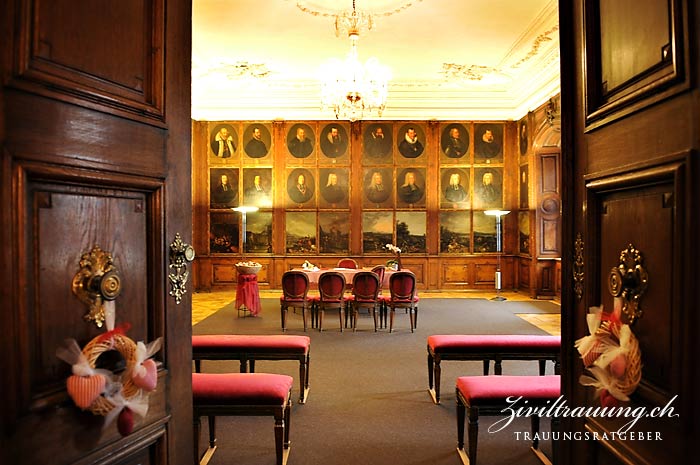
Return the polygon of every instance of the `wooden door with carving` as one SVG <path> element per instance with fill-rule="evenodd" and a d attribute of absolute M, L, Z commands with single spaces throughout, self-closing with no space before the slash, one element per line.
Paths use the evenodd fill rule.
<path fill-rule="evenodd" d="M 0 90 L 1 190 L 0 267 L 2 274 L 0 325 L 4 336 L 0 338 L 1 464 L 190 464 L 192 459 L 191 360 L 191 306 L 186 279 L 191 240 L 190 83 L 191 3 L 160 0 L 1 0 L 0 38 L 2 86 Z M 108 369 L 115 377 L 77 370 L 56 355 L 67 339 L 74 339 L 86 356 L 88 367 Z M 136 374 L 146 356 L 137 349 L 139 340 L 147 344 L 161 339 L 143 376 Z M 67 380 L 73 371 L 87 376 L 78 379 L 67 388 Z M 115 333 L 105 335 L 114 314 Z"/>
<path fill-rule="evenodd" d="M 697 272 L 699 225 L 698 156 L 700 128 L 697 73 L 699 52 L 696 31 L 700 13 L 693 2 L 678 0 L 646 0 L 642 2 L 580 0 L 560 3 L 562 78 L 562 139 L 564 203 L 562 340 L 563 348 L 563 396 L 570 406 L 608 406 L 628 407 L 641 418 L 606 418 L 593 412 L 581 418 L 565 418 L 562 431 L 577 431 L 585 436 L 563 441 L 563 464 L 650 464 L 685 463 L 699 439 L 695 424 L 700 406 L 693 386 L 698 382 L 698 323 Z M 620 308 L 621 325 L 628 325 L 634 338 L 622 338 L 623 356 L 609 366 L 603 358 L 587 369 L 573 343 L 590 333 L 586 318 L 591 308 L 602 306 L 607 318 L 615 318 L 614 310 Z M 605 320 L 599 335 L 616 325 Z M 589 351 L 586 363 L 596 360 L 597 350 Z M 627 436 L 613 436 L 619 432 L 627 432 Z"/>

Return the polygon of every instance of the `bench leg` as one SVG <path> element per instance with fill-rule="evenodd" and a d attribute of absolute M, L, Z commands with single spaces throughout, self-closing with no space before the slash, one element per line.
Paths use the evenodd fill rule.
<path fill-rule="evenodd" d="M 544 376 L 545 375 L 546 367 L 546 359 L 542 359 L 538 361 L 539 363 L 539 374 L 540 376 Z"/>
<path fill-rule="evenodd" d="M 470 465 L 477 465 L 477 451 L 478 429 L 478 422 L 479 412 L 478 407 L 468 407 L 468 447 L 469 451 L 468 454 L 470 461 Z"/>
<path fill-rule="evenodd" d="M 456 402 L 457 406 L 457 425 L 458 447 L 458 451 L 464 451 L 464 430 L 465 414 L 466 408 L 459 395 L 457 390 L 457 398 Z"/>
<path fill-rule="evenodd" d="M 209 434 L 209 447 L 211 448 L 215 448 L 216 446 L 216 417 L 214 416 L 208 416 Z"/>
<path fill-rule="evenodd" d="M 497 375 L 502 375 L 502 360 L 499 358 L 498 358 L 494 360 L 494 374 Z"/>
<path fill-rule="evenodd" d="M 490 360 L 488 359 L 484 359 L 483 362 L 483 375 L 486 376 L 489 374 L 490 364 Z"/>
<path fill-rule="evenodd" d="M 251 373 L 255 373 L 255 359 L 251 359 L 248 361 L 249 365 L 249 372 Z M 241 371 L 244 373 L 245 373 L 245 371 Z M 241 363 L 244 363 L 242 360 Z"/>
<path fill-rule="evenodd" d="M 531 418 L 531 431 L 533 435 L 533 439 L 532 448 L 534 449 L 538 449 L 539 443 L 538 435 L 540 424 L 540 417 L 536 415 L 532 415 Z"/>
<path fill-rule="evenodd" d="M 560 373 L 560 369 L 561 365 L 559 359 L 557 358 L 558 359 L 554 359 L 554 371 L 556 375 L 559 375 Z"/>
<path fill-rule="evenodd" d="M 433 375 L 434 363 L 432 354 L 428 350 L 427 362 L 428 372 L 428 376 L 429 390 L 433 390 Z"/>
<path fill-rule="evenodd" d="M 193 420 L 193 431 L 194 459 L 193 464 L 196 465 L 199 463 L 199 442 L 201 431 L 201 419 L 199 416 L 195 416 Z"/>
<path fill-rule="evenodd" d="M 310 358 L 308 354 L 300 360 L 299 370 L 300 388 L 300 394 L 299 403 L 301 404 L 305 403 L 305 396 L 308 389 L 309 383 L 309 374 L 308 374 Z"/>
<path fill-rule="evenodd" d="M 440 396 L 441 374 L 441 359 L 437 357 L 434 360 L 434 368 L 433 373 L 434 371 L 435 391 L 435 403 L 438 404 L 440 403 Z"/>
<path fill-rule="evenodd" d="M 277 465 L 283 465 L 284 450 L 284 437 L 285 431 L 284 413 L 284 409 L 280 409 L 280 411 L 275 414 L 275 423 L 274 430 L 275 440 L 276 462 Z"/>
<path fill-rule="evenodd" d="M 284 423 L 285 427 L 284 434 L 284 443 L 283 445 L 284 449 L 289 449 L 290 445 L 290 424 L 291 414 L 290 416 L 291 410 L 291 396 L 290 398 L 285 406 L 284 413 Z"/>
<path fill-rule="evenodd" d="M 197 359 L 198 360 L 194 360 L 195 370 L 196 373 L 200 373 L 201 371 L 201 360 Z"/>

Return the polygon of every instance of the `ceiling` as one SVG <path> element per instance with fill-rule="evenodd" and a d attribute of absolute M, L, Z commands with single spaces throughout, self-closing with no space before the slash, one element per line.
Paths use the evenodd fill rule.
<path fill-rule="evenodd" d="M 356 0 L 356 9 L 374 14 L 374 28 L 360 35 L 359 54 L 361 62 L 372 56 L 391 69 L 392 75 L 386 109 L 381 118 L 367 114 L 364 119 L 419 120 L 517 120 L 559 92 L 559 43 L 557 0 Z M 196 120 L 325 120 L 336 118 L 331 110 L 320 108 L 319 70 L 323 62 L 333 58 L 344 58 L 350 49 L 347 36 L 335 37 L 334 14 L 341 10 L 352 10 L 352 0 L 193 0 L 192 103 L 192 118 Z"/>

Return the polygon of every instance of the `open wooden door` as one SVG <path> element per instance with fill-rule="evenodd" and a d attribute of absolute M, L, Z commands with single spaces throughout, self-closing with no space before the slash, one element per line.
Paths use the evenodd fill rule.
<path fill-rule="evenodd" d="M 1 191 L 0 268 L 3 277 L 0 292 L 0 360 L 1 437 L 0 464 L 190 464 L 192 459 L 191 360 L 191 306 L 184 268 L 171 267 L 171 244 L 179 232 L 183 243 L 191 243 L 190 136 L 190 82 L 191 2 L 156 0 L 0 0 L 1 85 L 0 90 Z M 119 277 L 104 281 L 79 281 L 92 291 L 101 283 L 103 294 L 122 289 L 115 302 L 117 326 L 127 326 L 126 334 L 131 340 L 149 342 L 162 337 L 163 347 L 156 353 L 157 387 L 148 398 L 149 408 L 144 418 L 136 416 L 133 432 L 122 437 L 114 421 L 105 428 L 105 416 L 78 409 L 67 394 L 66 381 L 72 368 L 55 354 L 66 338 L 74 338 L 81 347 L 106 330 L 85 318 L 90 309 L 72 291 L 83 253 L 104 257 L 95 247 L 110 254 Z M 120 366 L 130 355 L 109 350 L 96 362 L 121 374 Z M 170 274 L 181 287 L 171 296 Z M 107 270 L 95 260 L 91 270 Z"/>
<path fill-rule="evenodd" d="M 622 317 L 638 340 L 641 353 L 641 381 L 628 402 L 619 403 L 644 414 L 625 437 L 613 437 L 631 418 L 604 418 L 594 415 L 565 419 L 562 430 L 584 432 L 590 440 L 581 437 L 562 442 L 564 453 L 562 464 L 658 464 L 687 463 L 699 439 L 697 425 L 699 406 L 696 390 L 698 379 L 698 275 L 700 206 L 698 160 L 700 137 L 697 26 L 700 18 L 696 3 L 679 0 L 609 1 L 578 0 L 560 3 L 562 75 L 563 180 L 565 213 L 562 323 L 564 355 L 564 396 L 570 406 L 600 406 L 600 401 L 593 388 L 581 386 L 579 379 L 585 369 L 573 342 L 588 334 L 586 316 L 590 307 L 603 305 L 607 312 L 613 309 L 615 294 L 629 295 L 630 312 Z M 636 315 L 633 306 L 634 296 L 638 298 Z"/>

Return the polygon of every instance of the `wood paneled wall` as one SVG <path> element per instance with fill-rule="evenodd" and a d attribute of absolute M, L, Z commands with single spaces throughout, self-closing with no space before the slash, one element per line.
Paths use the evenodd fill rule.
<path fill-rule="evenodd" d="M 505 209 L 514 212 L 503 218 L 503 252 L 501 264 L 504 289 L 520 288 L 517 267 L 530 260 L 531 248 L 521 246 L 519 210 L 529 211 L 528 201 L 519 198 L 532 190 L 529 174 L 522 189 L 520 167 L 527 164 L 532 138 L 525 136 L 521 153 L 518 123 L 507 121 L 419 121 L 364 121 L 355 123 L 328 121 L 194 121 L 193 126 L 193 200 L 196 289 L 205 290 L 218 286 L 233 286 L 236 281 L 235 263 L 243 259 L 258 261 L 264 266 L 259 275 L 260 287 L 278 288 L 282 273 L 307 261 L 322 267 L 334 267 L 341 257 L 352 257 L 365 267 L 387 262 L 393 257 L 383 246 L 390 242 L 402 248 L 402 264 L 416 273 L 420 287 L 432 289 L 494 289 L 497 263 L 495 218 L 483 214 L 487 209 Z M 246 254 L 242 253 L 243 234 L 240 214 L 230 208 L 242 205 L 259 205 L 260 211 L 246 215 Z M 300 173 L 308 187 L 304 197 L 296 188 Z M 308 144 L 294 142 L 301 128 Z M 231 186 L 227 189 L 218 188 L 224 174 Z M 383 191 L 372 191 L 380 176 Z M 333 145 L 331 139 L 337 131 L 340 143 Z M 414 177 L 417 190 L 411 191 L 410 178 Z M 260 141 L 251 144 L 257 131 Z M 418 143 L 410 143 L 414 132 Z M 458 135 L 461 142 L 451 140 Z"/>

